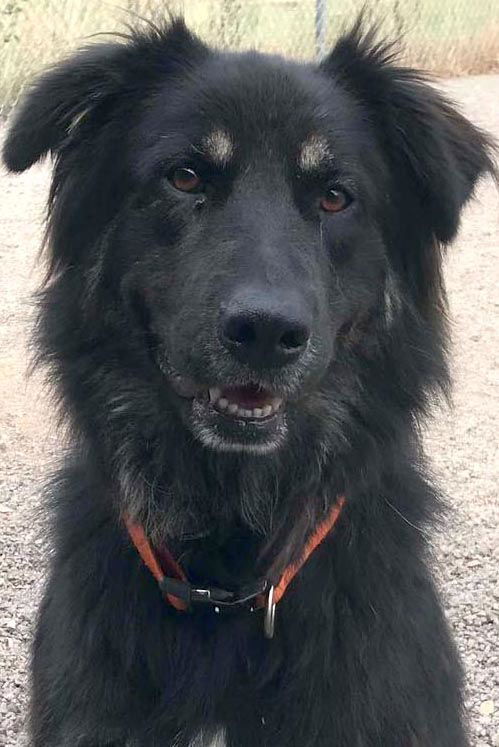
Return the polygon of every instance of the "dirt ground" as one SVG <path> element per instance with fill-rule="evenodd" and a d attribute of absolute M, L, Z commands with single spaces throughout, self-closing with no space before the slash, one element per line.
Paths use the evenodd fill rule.
<path fill-rule="evenodd" d="M 454 630 L 468 675 L 467 706 L 471 723 L 473 747 L 499 747 L 499 594 L 498 567 L 499 529 L 497 418 L 499 411 L 499 197 L 491 180 L 481 185 L 477 200 L 466 212 L 459 240 L 449 253 L 446 272 L 454 334 L 455 393 L 453 410 L 439 410 L 427 434 L 428 451 L 454 510 L 445 528 L 435 537 L 437 569 L 449 619 Z M 37 512 L 43 478 L 51 471 L 61 442 L 50 413 L 50 403 L 38 375 L 26 379 L 32 306 L 30 295 L 39 281 L 41 270 L 36 264 L 48 181 L 48 167 L 44 164 L 17 178 L 0 172 L 0 658 L 0 746 L 19 747 L 25 744 L 24 728 L 27 684 L 27 656 L 44 563 L 43 541 L 39 536 Z M 471 118 L 499 136 L 499 75 L 448 80 L 444 85 Z"/>

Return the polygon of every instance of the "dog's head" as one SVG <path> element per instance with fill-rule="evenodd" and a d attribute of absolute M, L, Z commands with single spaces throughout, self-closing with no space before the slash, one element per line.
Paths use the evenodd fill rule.
<path fill-rule="evenodd" d="M 177 22 L 164 29 L 133 35 L 127 43 L 94 46 L 42 76 L 27 95 L 12 123 L 3 154 L 10 170 L 23 171 L 50 151 L 56 159 L 51 201 L 51 329 L 46 332 L 48 350 L 72 370 L 64 391 L 72 402 L 94 401 L 82 424 L 91 433 L 90 410 L 98 417 L 122 417 L 125 434 L 139 414 L 150 444 L 168 417 L 174 419 L 181 439 L 188 433 L 209 450 L 271 454 L 299 437 L 302 445 L 316 443 L 322 454 L 349 443 L 356 427 L 383 428 L 387 410 L 405 415 L 423 406 L 425 388 L 446 376 L 441 350 L 440 248 L 455 236 L 462 207 L 472 193 L 480 175 L 492 169 L 489 141 L 415 72 L 395 66 L 390 51 L 356 26 L 318 67 L 253 53 L 233 54 L 212 51 Z"/>

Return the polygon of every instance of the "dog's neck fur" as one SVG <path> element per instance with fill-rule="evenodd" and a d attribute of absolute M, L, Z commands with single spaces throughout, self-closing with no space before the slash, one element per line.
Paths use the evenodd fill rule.
<path fill-rule="evenodd" d="M 124 441 L 120 453 L 121 466 L 113 476 L 101 460 L 99 470 L 115 496 L 118 514 L 126 513 L 142 524 L 151 542 L 158 547 L 166 545 L 180 561 L 188 575 L 200 581 L 230 585 L 264 575 L 271 565 L 282 570 L 302 549 L 306 538 L 322 519 L 342 491 L 339 477 L 332 469 L 332 464 L 322 463 L 316 454 L 316 447 L 302 445 L 299 453 L 286 449 L 264 456 L 212 452 L 191 439 L 177 421 L 166 427 L 176 431 L 176 440 L 168 434 L 150 449 L 147 460 L 133 453 L 137 438 Z M 91 445 L 90 453 L 98 453 Z"/>
<path fill-rule="evenodd" d="M 292 484 L 289 478 L 289 470 L 276 458 L 247 457 L 239 455 L 222 455 L 200 454 L 193 448 L 192 459 L 183 464 L 178 460 L 169 464 L 155 480 L 156 487 L 146 500 L 147 478 L 144 487 L 126 487 L 128 507 L 140 519 L 153 543 L 159 546 L 166 544 L 182 562 L 191 577 L 207 582 L 231 585 L 230 580 L 241 582 L 262 574 L 272 565 L 284 568 L 301 549 L 307 535 L 318 523 L 336 497 L 332 491 L 329 501 L 319 483 L 312 487 L 305 469 L 299 469 Z"/>

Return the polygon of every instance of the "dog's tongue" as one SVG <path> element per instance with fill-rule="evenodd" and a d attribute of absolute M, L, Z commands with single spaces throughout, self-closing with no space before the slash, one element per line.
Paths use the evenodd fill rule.
<path fill-rule="evenodd" d="M 274 399 L 271 394 L 255 386 L 250 385 L 231 388 L 222 389 L 222 397 L 226 398 L 229 402 L 237 404 L 239 407 L 251 410 L 255 408 L 262 408 L 272 404 Z"/>

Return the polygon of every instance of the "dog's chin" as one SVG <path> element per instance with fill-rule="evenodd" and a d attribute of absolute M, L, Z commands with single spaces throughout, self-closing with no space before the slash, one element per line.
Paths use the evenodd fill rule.
<path fill-rule="evenodd" d="M 193 398 L 189 415 L 189 425 L 195 437 L 206 447 L 210 449 L 225 452 L 247 453 L 257 455 L 265 455 L 274 452 L 280 448 L 286 440 L 287 428 L 286 413 L 283 405 L 276 411 L 265 417 L 257 417 L 241 416 L 218 410 L 209 399 Z"/>

